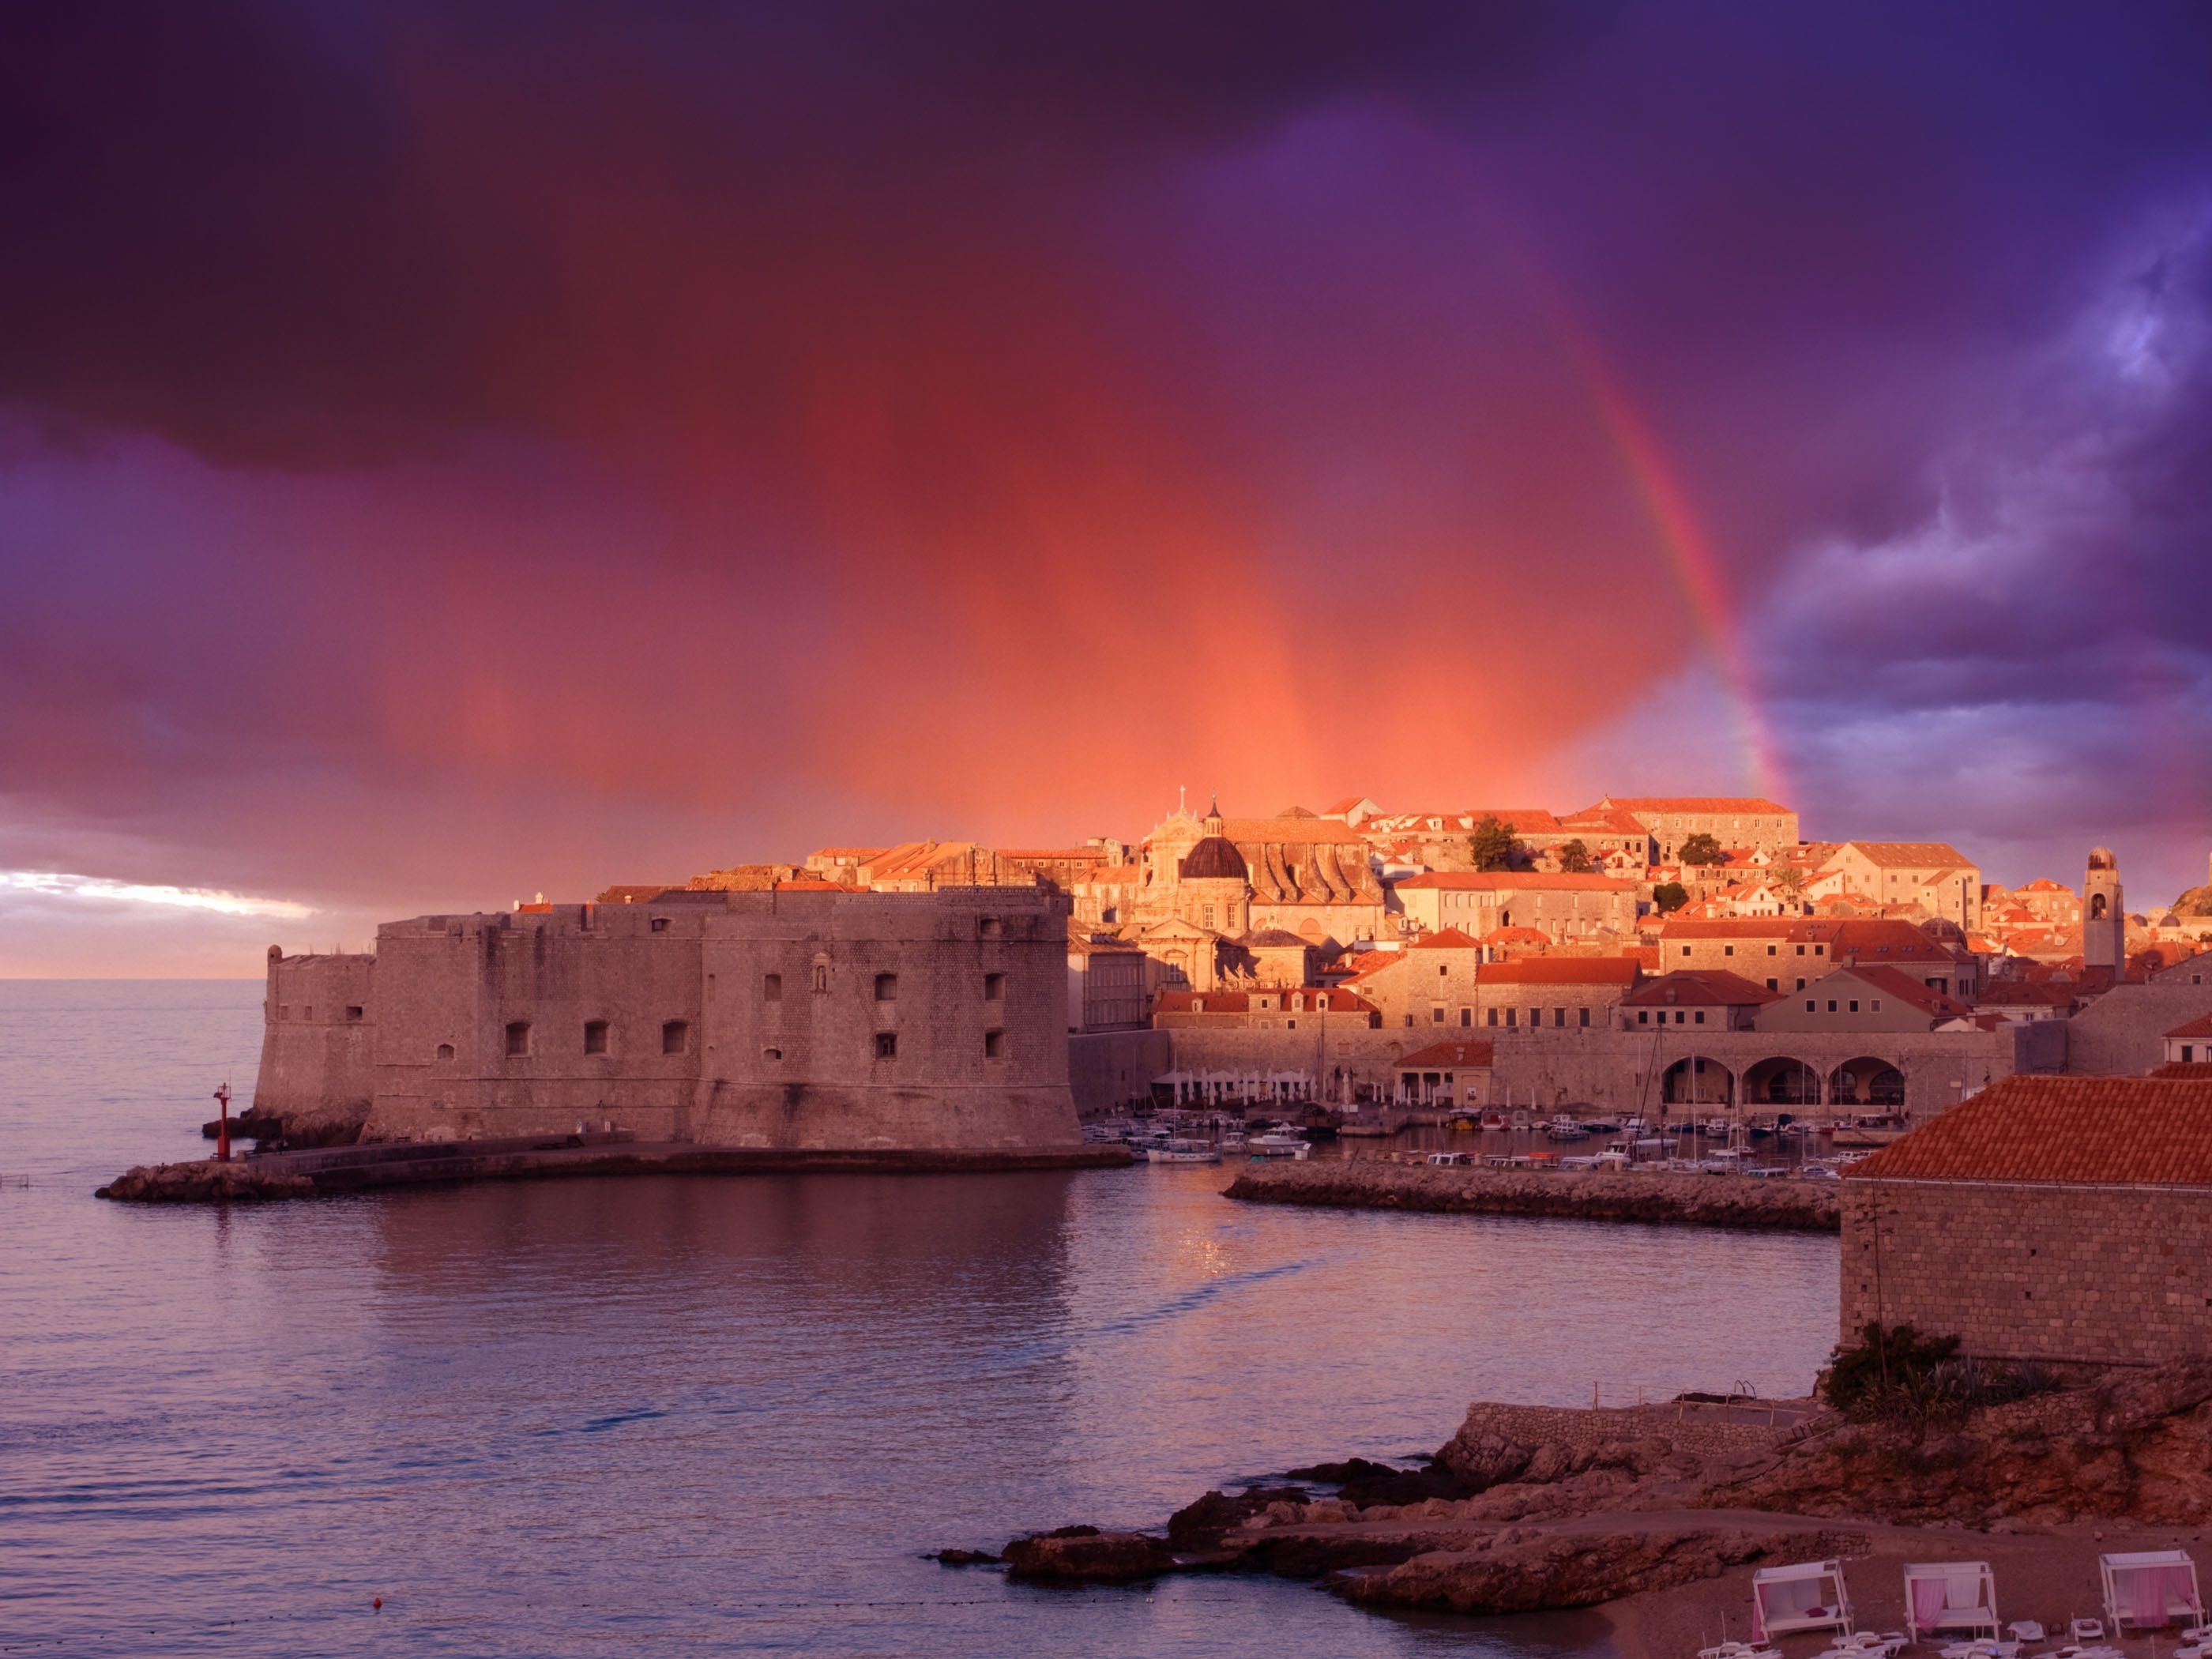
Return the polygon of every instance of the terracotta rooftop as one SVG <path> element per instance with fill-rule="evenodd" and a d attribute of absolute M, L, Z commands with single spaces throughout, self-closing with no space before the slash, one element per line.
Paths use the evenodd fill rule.
<path fill-rule="evenodd" d="M 1640 964 L 1633 959 L 1620 956 L 1589 957 L 1540 957 L 1486 963 L 1479 971 L 1479 977 L 1485 984 L 1634 984 L 1641 972 Z"/>
<path fill-rule="evenodd" d="M 1846 848 L 1856 850 L 1871 862 L 1881 866 L 1968 868 L 1973 862 L 1948 843 L 1937 842 L 1854 841 L 1844 844 Z"/>
<path fill-rule="evenodd" d="M 1738 813 L 1747 815 L 1789 815 L 1792 809 L 1763 798 L 1630 798 L 1608 796 L 1589 811 L 1594 811 L 1610 806 L 1630 811 L 1682 814 Z"/>
<path fill-rule="evenodd" d="M 1364 848 L 1365 842 L 1358 831 L 1340 822 L 1321 818 L 1225 818 L 1222 833 L 1226 839 L 1240 844 L 1314 844 L 1328 843 Z"/>
<path fill-rule="evenodd" d="M 1413 941 L 1408 949 L 1480 949 L 1480 941 L 1457 928 L 1447 927 Z"/>
<path fill-rule="evenodd" d="M 1397 884 L 1399 888 L 1504 891 L 1528 890 L 1576 890 L 1634 892 L 1638 883 L 1602 875 L 1534 872 L 1447 872 L 1426 873 L 1404 878 Z"/>
<path fill-rule="evenodd" d="M 2212 1037 L 2212 1013 L 2209 1013 L 2181 1025 L 2164 1034 L 2168 1038 L 2189 1038 Z"/>
<path fill-rule="evenodd" d="M 1357 994 L 1341 986 L 1332 988 L 1309 986 L 1245 992 L 1206 992 L 1170 991 L 1160 993 L 1155 1000 L 1155 1012 L 1263 1012 L 1376 1014 L 1380 1010 Z M 1292 999 L 1304 999 L 1304 1007 L 1292 1005 Z M 1267 1000 L 1255 1007 L 1254 998 Z"/>
<path fill-rule="evenodd" d="M 597 896 L 596 903 L 628 903 L 648 902 L 667 890 L 672 884 L 622 884 L 610 886 Z"/>
<path fill-rule="evenodd" d="M 2180 1062 L 2172 1060 L 2154 1068 L 2148 1075 L 2154 1079 L 2198 1081 L 2212 1083 L 2212 1061 Z"/>
<path fill-rule="evenodd" d="M 1847 1170 L 1846 1180 L 1972 1180 L 2039 1184 L 2212 1187 L 2212 1082 L 2160 1078 L 2088 1078 L 2016 1075 L 2006 1078 Z"/>
<path fill-rule="evenodd" d="M 1768 990 L 1734 973 L 1723 970 L 1680 970 L 1645 982 L 1621 1000 L 1629 1006 L 1735 1006 L 1779 1001 L 1781 994 Z"/>
<path fill-rule="evenodd" d="M 1399 1070 L 1454 1067 L 1480 1068 L 1493 1065 L 1495 1046 L 1487 1041 L 1440 1042 L 1401 1057 L 1395 1064 Z"/>
<path fill-rule="evenodd" d="M 1836 974 L 1852 975 L 1876 989 L 1938 1018 L 1969 1018 L 1972 1012 L 1967 1005 L 1891 966 L 1869 964 L 1862 960 L 1858 964 L 1838 967 Z"/>
<path fill-rule="evenodd" d="M 2074 988 L 2069 981 L 1992 981 L 1972 999 L 1978 1006 L 2060 1006 L 2070 1005 L 2075 1000 Z"/>

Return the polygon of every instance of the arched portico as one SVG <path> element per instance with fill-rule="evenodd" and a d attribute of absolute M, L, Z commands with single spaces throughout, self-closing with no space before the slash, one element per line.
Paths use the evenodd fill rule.
<path fill-rule="evenodd" d="M 1799 1109 L 1820 1105 L 1824 1098 L 1820 1071 L 1796 1058 L 1778 1056 L 1759 1060 L 1746 1069 L 1743 1077 L 1742 1094 L 1747 1105 Z"/>
<path fill-rule="evenodd" d="M 1666 1104 L 1732 1105 L 1735 1098 L 1735 1075 L 1720 1060 L 1706 1056 L 1689 1055 L 1671 1063 L 1662 1076 L 1661 1100 Z"/>
<path fill-rule="evenodd" d="M 1839 1109 L 1848 1108 L 1868 1111 L 1899 1109 L 1905 1101 L 1905 1081 L 1901 1069 L 1896 1061 L 1873 1056 L 1862 1056 L 1846 1061 L 1837 1066 L 1829 1077 L 1829 1099 Z"/>

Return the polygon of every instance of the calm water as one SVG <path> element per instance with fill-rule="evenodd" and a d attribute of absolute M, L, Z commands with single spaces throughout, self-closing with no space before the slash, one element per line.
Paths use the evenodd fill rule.
<path fill-rule="evenodd" d="M 251 1079 L 261 988 L 255 983 L 0 984 L 0 1172 L 33 1176 L 0 1202 L 0 1651 L 126 1654 L 594 1655 L 712 1652 L 1342 1656 L 1589 1651 L 1589 1620 L 1392 1620 L 1356 1612 L 1305 1586 L 1211 1577 L 1133 1590 L 1046 1592 L 919 1560 L 919 1552 L 1076 1520 L 1149 1524 L 1207 1486 L 1341 1454 L 1402 1457 L 1440 1444 L 1471 1397 L 1556 1402 L 1751 1381 L 1765 1392 L 1801 1392 L 1833 1338 L 1834 1240 L 1506 1219 L 1304 1212 L 1231 1206 L 1211 1167 L 1003 1176 L 581 1181 L 384 1195 L 236 1211 L 139 1209 L 94 1201 L 90 1188 L 131 1162 L 204 1152 L 194 1129 L 222 1072 Z"/>

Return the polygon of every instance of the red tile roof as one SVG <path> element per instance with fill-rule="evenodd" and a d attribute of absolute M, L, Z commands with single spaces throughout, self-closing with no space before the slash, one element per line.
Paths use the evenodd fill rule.
<path fill-rule="evenodd" d="M 1631 811 L 1681 814 L 1738 813 L 1747 815 L 1790 815 L 1794 810 L 1763 798 L 1637 798 L 1607 797 L 1589 811 L 1595 811 L 1607 805 Z"/>
<path fill-rule="evenodd" d="M 2209 1013 L 2181 1025 L 2164 1034 L 2169 1039 L 2212 1037 L 2212 1013 Z"/>
<path fill-rule="evenodd" d="M 1844 844 L 1879 866 L 1959 868 L 1972 867 L 1973 862 L 1948 843 L 1938 842 L 1852 841 Z"/>
<path fill-rule="evenodd" d="M 1875 988 L 1937 1018 L 1968 1018 L 1972 1012 L 1966 1003 L 1936 990 L 1895 967 L 1861 963 L 1838 968 L 1837 973 L 1851 975 Z"/>
<path fill-rule="evenodd" d="M 2212 1082 L 2212 1061 L 2197 1061 L 2190 1062 L 2171 1061 L 2154 1068 L 2148 1075 L 2153 1079 L 2170 1080 L 2188 1080 Z"/>
<path fill-rule="evenodd" d="M 1620 878 L 1591 874 L 1534 872 L 1449 872 L 1427 873 L 1403 878 L 1396 884 L 1401 891 L 1410 888 L 1494 891 L 1577 890 L 1634 893 L 1638 884 Z"/>
<path fill-rule="evenodd" d="M 2073 986 L 2068 981 L 2030 981 L 2014 980 L 1991 981 L 1972 999 L 1977 1006 L 2069 1006 L 2075 1000 Z"/>
<path fill-rule="evenodd" d="M 2151 1078 L 2084 1078 L 2014 1075 L 1996 1084 L 1847 1170 L 1846 1180 L 1974 1180 L 2040 1184 L 2212 1187 L 2212 1082 Z"/>
<path fill-rule="evenodd" d="M 1358 831 L 1340 821 L 1320 818 L 1224 818 L 1222 835 L 1237 844 L 1333 844 L 1365 848 L 1365 839 Z"/>
<path fill-rule="evenodd" d="M 1494 1045 L 1487 1041 L 1440 1042 L 1402 1056 L 1395 1064 L 1397 1070 L 1456 1067 L 1479 1069 L 1492 1066 L 1494 1058 Z"/>
<path fill-rule="evenodd" d="M 1447 927 L 1413 941 L 1409 949 L 1481 949 L 1481 942 L 1460 929 Z"/>
<path fill-rule="evenodd" d="M 1639 963 L 1623 956 L 1595 957 L 1539 957 L 1486 963 L 1479 970 L 1479 979 L 1485 984 L 1634 984 L 1641 973 Z"/>
<path fill-rule="evenodd" d="M 1781 993 L 1768 990 L 1734 973 L 1723 970 L 1680 970 L 1642 984 L 1621 1000 L 1626 1006 L 1735 1006 L 1768 1003 L 1780 1000 Z"/>
<path fill-rule="evenodd" d="M 1160 993 L 1155 1000 L 1155 1012 L 1259 1012 L 1379 1014 L 1378 1007 L 1344 987 L 1323 988 L 1309 986 L 1245 992 L 1206 992 L 1169 991 Z M 1253 998 L 1273 999 L 1271 1002 L 1255 1009 Z M 1292 999 L 1304 998 L 1304 1007 L 1291 1006 Z"/>

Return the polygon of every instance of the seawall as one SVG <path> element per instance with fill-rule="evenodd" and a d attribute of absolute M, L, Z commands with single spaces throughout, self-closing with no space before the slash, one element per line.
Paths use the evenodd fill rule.
<path fill-rule="evenodd" d="M 222 1165 L 209 1160 L 135 1168 L 94 1194 L 129 1202 L 197 1202 L 303 1197 L 408 1186 L 572 1176 L 649 1175 L 749 1175 L 810 1172 L 943 1174 L 1121 1167 L 1130 1162 L 1127 1147 L 1116 1146 L 1032 1151 L 775 1149 L 604 1139 L 574 1146 L 561 1139 L 516 1137 L 467 1142 L 392 1143 L 259 1155 Z"/>
<path fill-rule="evenodd" d="M 1839 1231 L 1839 1183 L 1682 1173 L 1594 1171 L 1521 1171 L 1390 1164 L 1376 1160 L 1352 1159 L 1254 1164 L 1224 1190 L 1231 1199 L 1257 1202 L 1767 1229 Z"/>

